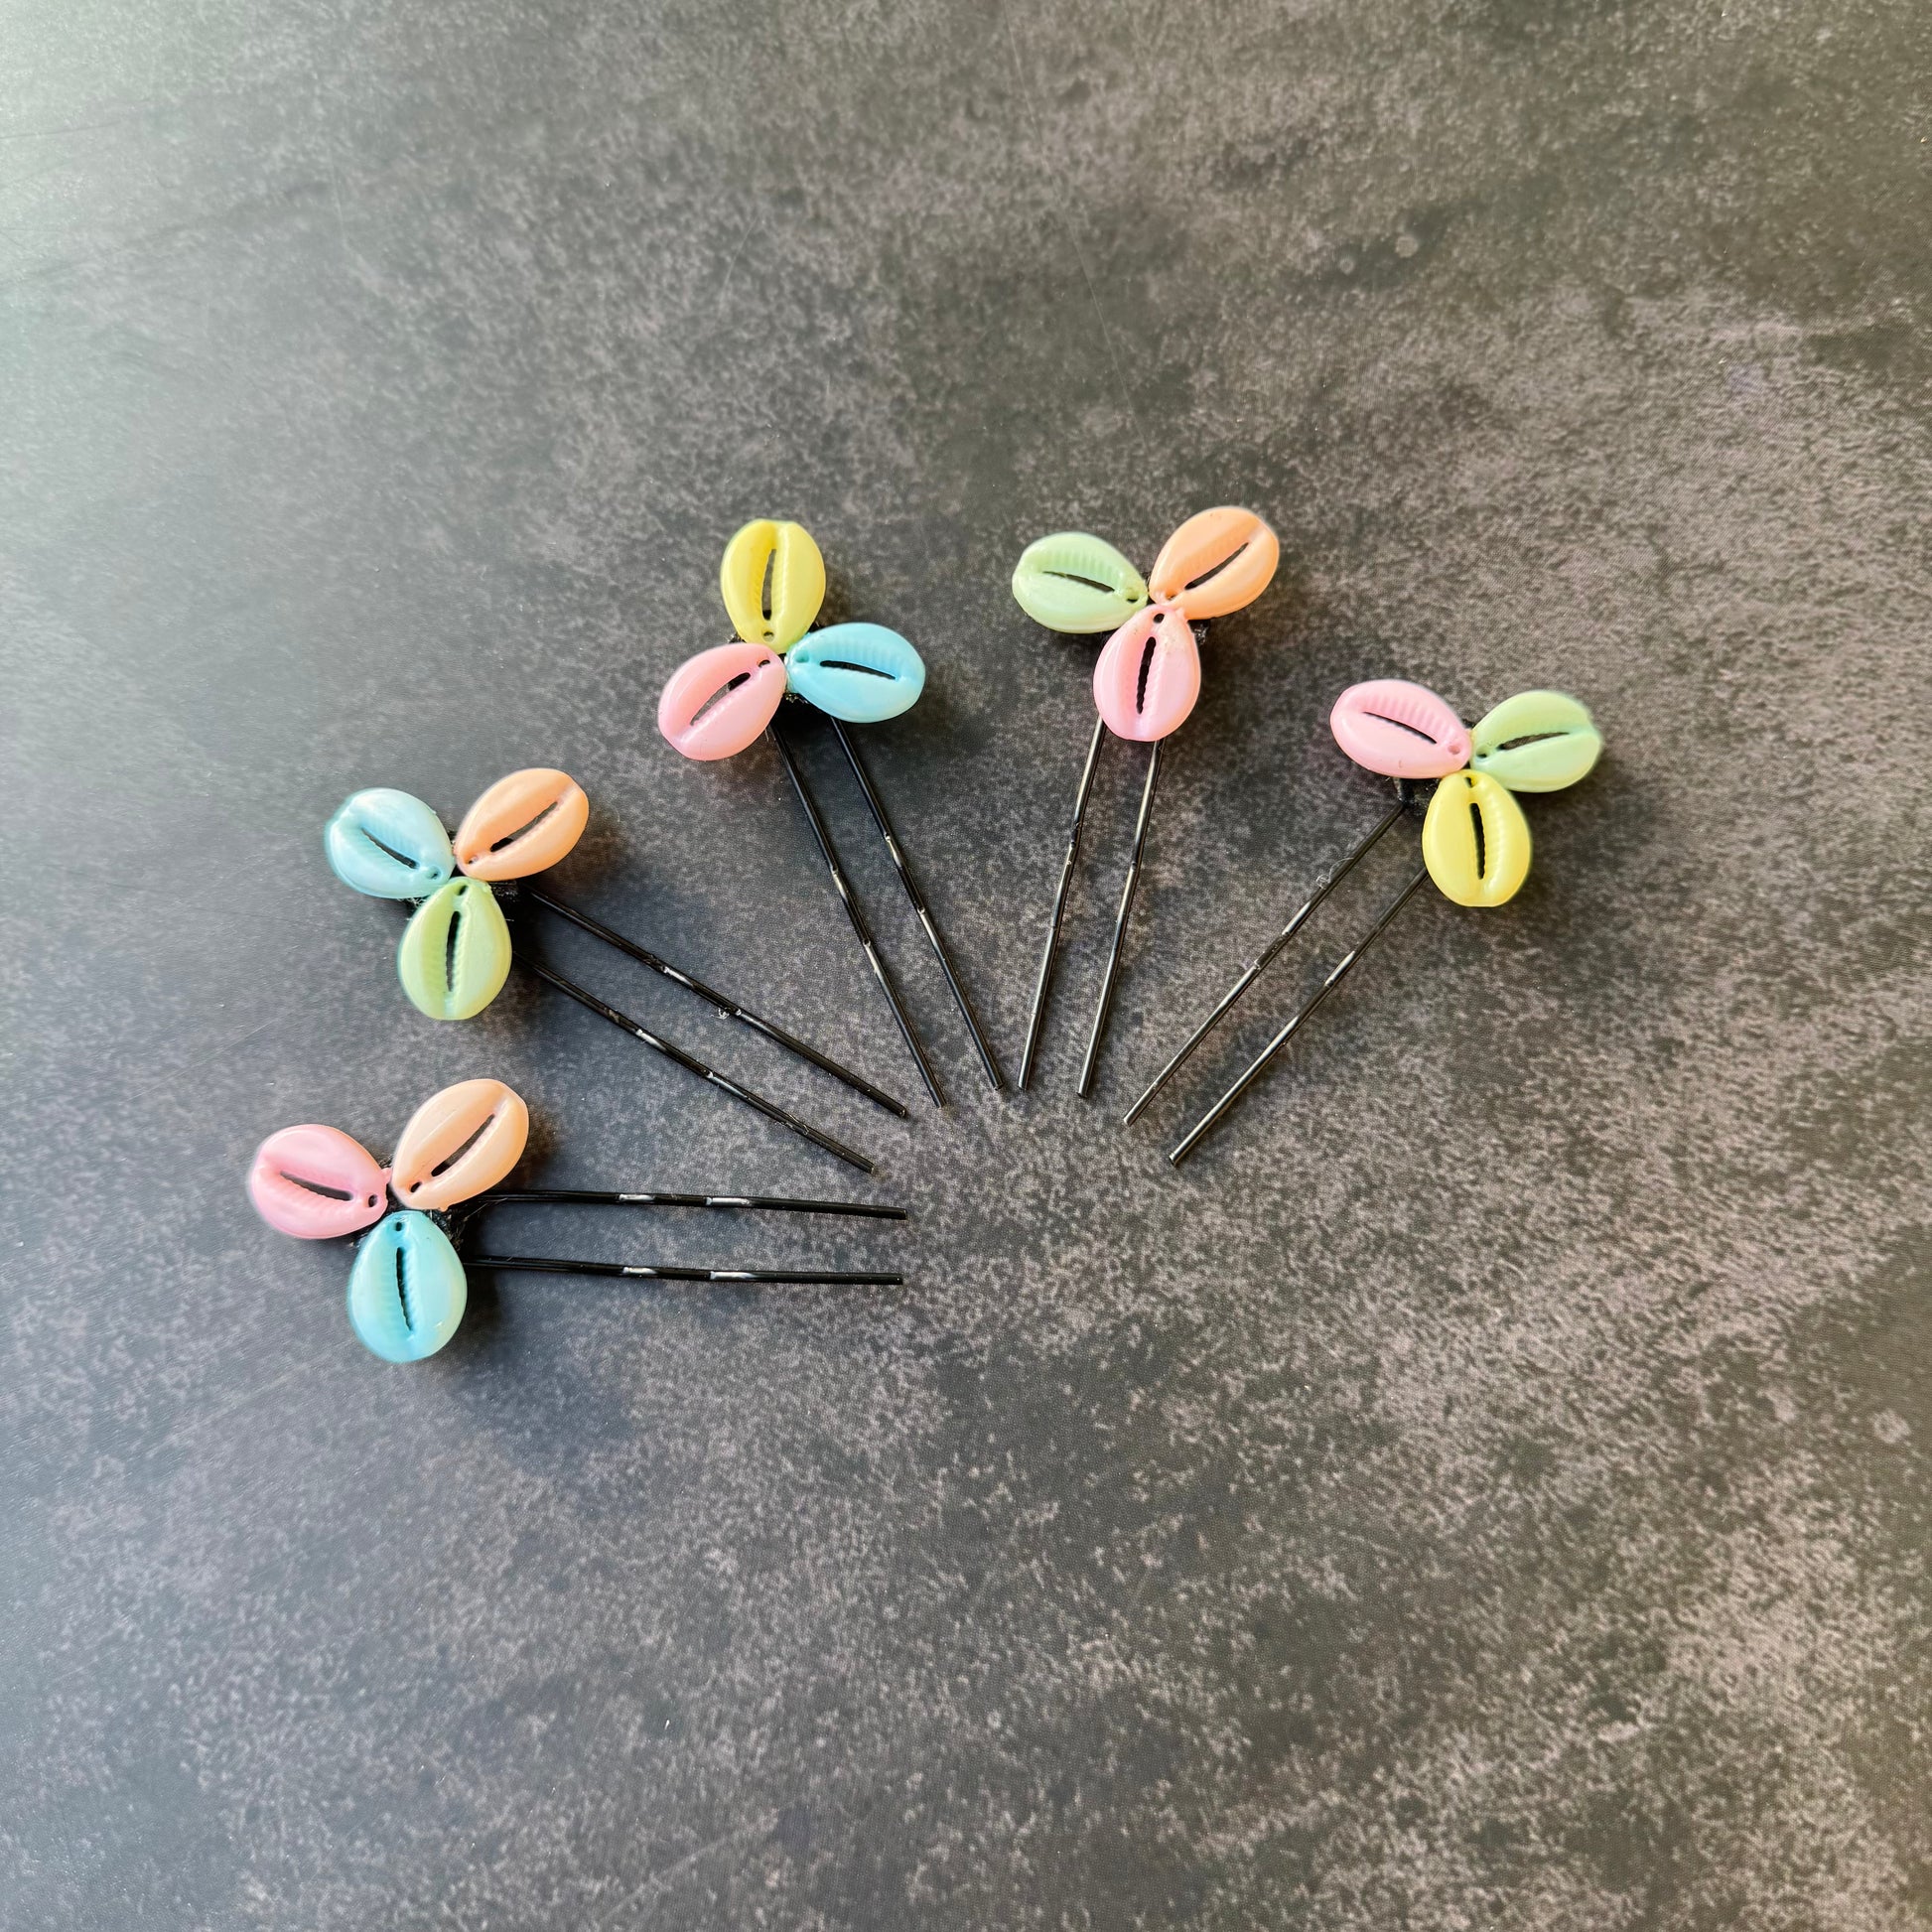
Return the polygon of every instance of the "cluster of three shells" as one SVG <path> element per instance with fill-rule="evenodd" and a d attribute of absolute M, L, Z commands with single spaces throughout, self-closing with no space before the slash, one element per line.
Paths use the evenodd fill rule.
<path fill-rule="evenodd" d="M 1601 751 L 1601 738 L 1587 708 L 1567 694 L 1542 690 L 1521 693 L 1492 708 L 1471 731 L 1445 700 L 1425 687 L 1403 680 L 1383 679 L 1350 686 L 1337 700 L 1330 717 L 1331 732 L 1345 755 L 1365 768 L 1396 779 L 1438 782 L 1425 816 L 1422 847 L 1431 879 L 1450 900 L 1466 906 L 1497 907 L 1515 896 L 1527 877 L 1531 854 L 1531 831 L 1514 793 L 1564 790 L 1589 773 Z"/>
<path fill-rule="evenodd" d="M 551 768 L 527 768 L 509 774 L 486 789 L 464 816 L 453 843 L 436 811 L 412 794 L 389 788 L 369 788 L 352 794 L 329 822 L 324 836 L 328 861 L 338 878 L 357 892 L 383 898 L 419 901 L 397 947 L 398 976 L 411 1002 L 430 1018 L 455 1021 L 472 1017 L 492 1002 L 507 977 L 512 955 L 509 931 L 490 885 L 523 878 L 557 864 L 574 848 L 588 822 L 588 796 L 567 773 Z"/>
<path fill-rule="evenodd" d="M 1093 674 L 1094 703 L 1110 731 L 1125 739 L 1148 743 L 1171 735 L 1191 713 L 1200 691 L 1201 664 L 1192 626 L 1243 608 L 1263 594 L 1280 562 L 1278 537 L 1254 511 L 1222 505 L 1190 516 L 1169 537 L 1146 581 L 1114 546 L 1086 533 L 1062 532 L 1036 540 L 1024 551 L 1013 576 L 1013 596 L 1035 621 L 1055 631 L 1086 634 L 1109 631 Z"/>
<path fill-rule="evenodd" d="M 381 1165 L 356 1140 L 333 1127 L 312 1123 L 279 1130 L 257 1148 L 246 1180 L 250 1198 L 264 1220 L 281 1232 L 305 1240 L 356 1235 L 380 1221 L 358 1246 L 347 1286 L 346 1311 L 355 1335 L 377 1356 L 391 1362 L 418 1361 L 442 1348 L 455 1332 L 467 1308 L 467 1277 L 454 1245 L 433 1216 L 495 1186 L 515 1166 L 527 1143 L 529 1123 L 525 1102 L 501 1080 L 474 1079 L 442 1090 L 419 1107 L 404 1130 L 389 1168 Z M 386 1211 L 390 1196 L 402 1204 L 400 1211 Z"/>
<path fill-rule="evenodd" d="M 661 694 L 657 716 L 660 732 L 683 756 L 702 762 L 728 758 L 752 745 L 772 721 L 783 698 L 792 694 L 844 723 L 878 723 L 902 714 L 918 700 L 926 678 L 922 660 L 906 638 L 876 622 L 845 622 L 812 631 L 825 596 L 823 558 L 810 534 L 797 523 L 761 519 L 747 524 L 730 540 L 721 567 L 721 590 L 737 640 L 699 653 L 677 668 Z"/>

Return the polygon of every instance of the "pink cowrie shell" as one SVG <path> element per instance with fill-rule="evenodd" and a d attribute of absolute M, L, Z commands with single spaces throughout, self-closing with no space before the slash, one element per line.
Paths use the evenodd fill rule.
<path fill-rule="evenodd" d="M 255 1152 L 246 1182 L 251 1200 L 261 1217 L 277 1230 L 300 1239 L 325 1239 L 356 1233 L 379 1219 L 384 1211 L 389 1173 L 354 1139 L 328 1125 L 306 1124 L 283 1129 L 267 1138 Z"/>
<path fill-rule="evenodd" d="M 1353 761 L 1378 774 L 1403 779 L 1439 779 L 1465 766 L 1471 755 L 1471 735 L 1445 699 L 1417 684 L 1397 679 L 1379 679 L 1353 685 L 1340 695 L 1330 713 L 1330 729 L 1339 747 Z"/>
<path fill-rule="evenodd" d="M 657 717 L 659 731 L 685 758 L 706 761 L 729 758 L 753 744 L 769 724 L 787 688 L 783 660 L 766 645 L 738 641 L 703 651 L 685 662 L 670 678 L 660 698 Z"/>
<path fill-rule="evenodd" d="M 1197 699 L 1201 680 L 1200 660 L 1191 628 L 1179 606 L 1170 603 L 1153 606 L 1132 618 L 1109 637 L 1096 664 L 1092 682 L 1096 705 L 1108 728 L 1119 737 L 1142 743 L 1164 739 L 1187 719 Z"/>

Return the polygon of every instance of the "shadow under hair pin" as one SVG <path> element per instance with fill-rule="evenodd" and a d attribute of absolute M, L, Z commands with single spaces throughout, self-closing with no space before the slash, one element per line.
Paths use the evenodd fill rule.
<path fill-rule="evenodd" d="M 711 1269 L 460 1252 L 473 1218 L 492 1205 L 511 1202 L 765 1210 L 892 1220 L 907 1218 L 899 1208 L 872 1204 L 756 1196 L 497 1187 L 522 1157 L 530 1128 L 526 1103 L 500 1080 L 475 1078 L 444 1089 L 422 1104 L 405 1128 L 389 1167 L 383 1167 L 359 1143 L 334 1127 L 309 1123 L 280 1130 L 258 1147 L 246 1179 L 251 1200 L 263 1219 L 282 1233 L 309 1240 L 359 1236 L 345 1295 L 350 1325 L 367 1349 L 387 1362 L 423 1360 L 447 1345 L 464 1318 L 470 1271 L 561 1273 L 642 1280 L 713 1283 L 898 1286 L 901 1275 L 784 1269 Z"/>
<path fill-rule="evenodd" d="M 918 653 L 903 636 L 878 623 L 850 621 L 813 629 L 825 597 L 825 566 L 815 541 L 800 524 L 760 518 L 742 527 L 727 546 L 721 567 L 721 592 L 738 637 L 691 657 L 674 672 L 660 696 L 657 719 L 661 734 L 682 756 L 701 762 L 730 758 L 763 737 L 770 742 L 787 774 L 839 899 L 933 1104 L 943 1106 L 945 1097 L 923 1042 L 882 956 L 788 738 L 778 722 L 786 698 L 801 700 L 827 717 L 905 894 L 926 935 L 993 1090 L 1004 1088 L 1004 1077 L 848 725 L 882 723 L 908 711 L 924 690 L 925 670 Z"/>
<path fill-rule="evenodd" d="M 1014 571 L 1013 594 L 1027 614 L 1050 629 L 1071 633 L 1110 632 L 1092 674 L 1097 717 L 1078 784 L 1066 850 L 1054 897 L 1016 1085 L 1028 1088 L 1038 1046 L 1086 812 L 1104 734 L 1152 745 L 1134 836 L 1100 993 L 1076 1089 L 1083 1099 L 1092 1093 L 1100 1048 L 1114 1000 L 1128 925 L 1142 870 L 1164 742 L 1191 715 L 1201 686 L 1199 647 L 1208 621 L 1243 608 L 1261 595 L 1275 575 L 1280 551 L 1274 531 L 1253 511 L 1223 506 L 1192 515 L 1169 537 L 1146 581 L 1112 545 L 1084 533 L 1061 532 L 1029 545 Z"/>
<path fill-rule="evenodd" d="M 1433 782 L 1422 830 L 1423 865 L 1227 1090 L 1168 1155 L 1173 1166 L 1184 1161 L 1255 1083 L 1308 1018 L 1327 999 L 1426 881 L 1458 905 L 1496 908 L 1512 899 L 1527 878 L 1531 856 L 1531 830 L 1514 794 L 1562 790 L 1586 777 L 1600 756 L 1601 738 L 1587 708 L 1572 696 L 1541 690 L 1522 693 L 1499 704 L 1469 730 L 1445 700 L 1418 684 L 1386 678 L 1352 686 L 1341 694 L 1330 713 L 1330 731 L 1341 750 L 1359 765 L 1398 783 L 1398 802 L 1330 872 L 1127 1112 L 1130 1124 L 1228 1013 L 1332 890 L 1409 809 L 1415 785 Z"/>
<path fill-rule="evenodd" d="M 563 861 L 588 824 L 589 798 L 568 774 L 550 767 L 514 771 L 490 786 L 465 814 L 453 842 L 437 813 L 421 799 L 390 787 L 354 792 L 327 823 L 324 850 L 339 880 L 365 896 L 415 902 L 397 950 L 398 976 L 411 1003 L 434 1020 L 465 1020 L 484 1010 L 500 991 L 514 959 L 547 984 L 675 1064 L 864 1173 L 874 1172 L 873 1161 L 620 1012 L 568 977 L 513 947 L 502 903 L 529 902 L 563 919 L 689 991 L 715 1009 L 902 1118 L 905 1105 L 828 1055 L 534 884 L 531 877 Z"/>

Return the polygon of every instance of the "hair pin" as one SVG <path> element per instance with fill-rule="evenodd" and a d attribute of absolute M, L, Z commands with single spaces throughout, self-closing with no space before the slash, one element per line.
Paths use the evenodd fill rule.
<path fill-rule="evenodd" d="M 724 1018 L 735 1020 L 903 1119 L 906 1106 L 840 1062 L 532 883 L 531 876 L 563 861 L 588 824 L 589 797 L 567 774 L 547 767 L 512 772 L 486 789 L 464 816 L 453 842 L 438 814 L 419 797 L 387 787 L 353 793 L 326 825 L 327 860 L 338 878 L 360 894 L 415 903 L 397 950 L 398 976 L 411 1003 L 434 1020 L 464 1020 L 479 1014 L 498 995 L 514 958 L 540 979 L 664 1057 L 862 1172 L 874 1172 L 873 1161 L 647 1029 L 548 966 L 515 951 L 500 900 L 525 899 L 581 928 L 697 996 Z"/>
<path fill-rule="evenodd" d="M 1447 702 L 1417 683 L 1385 678 L 1353 686 L 1341 694 L 1330 714 L 1330 730 L 1340 748 L 1358 765 L 1398 783 L 1398 803 L 1319 885 L 1255 964 L 1249 967 L 1125 1116 L 1130 1123 L 1244 993 L 1332 889 L 1404 814 L 1416 783 L 1434 781 L 1422 829 L 1423 866 L 1228 1089 L 1172 1150 L 1168 1160 L 1178 1167 L 1237 1103 L 1310 1016 L 1329 997 L 1425 882 L 1432 881 L 1453 903 L 1474 907 L 1499 907 L 1515 896 L 1527 877 L 1531 855 L 1531 830 L 1514 794 L 1562 790 L 1586 777 L 1600 756 L 1601 738 L 1587 708 L 1572 696 L 1541 690 L 1521 693 L 1494 707 L 1470 731 Z"/>
<path fill-rule="evenodd" d="M 1076 792 L 1070 829 L 1039 967 L 1017 1085 L 1027 1089 L 1038 1045 L 1085 816 L 1104 734 L 1152 745 L 1136 826 L 1101 988 L 1076 1091 L 1089 1096 L 1117 986 L 1126 932 L 1141 876 L 1164 743 L 1192 713 L 1200 688 L 1199 648 L 1209 620 L 1243 609 L 1266 591 L 1279 563 L 1279 543 L 1272 529 L 1252 510 L 1223 506 L 1192 515 L 1169 537 L 1146 581 L 1113 546 L 1091 535 L 1062 531 L 1029 545 L 1013 573 L 1013 595 L 1030 617 L 1052 630 L 1071 633 L 1110 632 L 1092 674 L 1097 718 Z"/>
<path fill-rule="evenodd" d="M 359 1236 L 345 1299 L 350 1325 L 365 1347 L 387 1362 L 414 1362 L 436 1353 L 454 1336 L 467 1308 L 469 1271 L 541 1272 L 682 1282 L 901 1286 L 899 1274 L 758 1269 L 719 1270 L 520 1256 L 460 1254 L 472 1218 L 498 1203 L 604 1204 L 650 1207 L 741 1208 L 901 1220 L 905 1211 L 884 1205 L 752 1196 L 531 1188 L 507 1190 L 496 1187 L 523 1156 L 530 1127 L 526 1104 L 502 1081 L 476 1078 L 444 1089 L 425 1102 L 406 1125 L 389 1167 L 383 1167 L 356 1141 L 334 1127 L 306 1123 L 270 1135 L 254 1154 L 246 1181 L 251 1201 L 268 1225 L 299 1239 Z"/>
<path fill-rule="evenodd" d="M 660 733 L 684 757 L 705 762 L 735 756 L 764 735 L 777 753 L 844 909 L 934 1105 L 946 1099 L 916 1028 L 885 962 L 777 714 L 785 698 L 801 699 L 827 717 L 913 911 L 930 944 L 993 1090 L 1003 1089 L 1005 1079 L 848 725 L 881 723 L 908 711 L 922 693 L 926 672 L 917 652 L 902 635 L 873 622 L 844 622 L 814 630 L 825 594 L 824 564 L 816 543 L 800 524 L 759 519 L 741 527 L 726 548 L 721 568 L 721 593 L 737 634 L 735 641 L 697 653 L 674 672 L 661 694 L 657 713 Z"/>

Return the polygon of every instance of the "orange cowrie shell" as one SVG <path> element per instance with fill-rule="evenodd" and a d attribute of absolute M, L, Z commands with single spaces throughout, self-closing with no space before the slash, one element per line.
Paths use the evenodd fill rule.
<path fill-rule="evenodd" d="M 1180 608 L 1169 603 L 1144 610 L 1119 627 L 1103 647 L 1092 678 L 1096 705 L 1109 730 L 1123 739 L 1149 743 L 1166 738 L 1184 722 L 1197 700 L 1201 679 L 1200 661 L 1192 629 Z"/>
<path fill-rule="evenodd" d="M 1156 601 L 1180 601 L 1191 621 L 1198 621 L 1229 614 L 1252 603 L 1271 583 L 1279 562 L 1279 542 L 1274 532 L 1255 512 L 1226 505 L 1195 514 L 1176 529 L 1163 547 L 1147 582 Z"/>
<path fill-rule="evenodd" d="M 524 768 L 496 781 L 469 808 L 453 841 L 459 867 L 471 878 L 497 882 L 524 878 L 562 862 L 580 839 L 588 821 L 589 803 L 586 793 L 568 774 L 553 768 Z"/>
<path fill-rule="evenodd" d="M 798 523 L 759 519 L 743 526 L 728 544 L 721 566 L 721 593 L 740 639 L 766 644 L 781 654 L 808 631 L 823 603 L 826 586 L 822 555 L 809 533 Z M 769 615 L 763 607 L 767 570 L 769 575 Z"/>
<path fill-rule="evenodd" d="M 705 762 L 731 757 L 754 743 L 771 721 L 787 689 L 784 661 L 765 645 L 739 641 L 702 651 L 682 664 L 668 681 L 660 697 L 656 719 L 661 735 L 686 758 Z"/>
<path fill-rule="evenodd" d="M 444 1209 L 473 1197 L 499 1182 L 520 1160 L 528 1138 L 529 1120 L 526 1103 L 500 1080 L 480 1078 L 450 1086 L 425 1101 L 406 1125 L 392 1160 L 391 1184 L 398 1199 L 413 1209 Z"/>
<path fill-rule="evenodd" d="M 1423 854 L 1430 876 L 1449 899 L 1468 907 L 1496 907 L 1511 899 L 1523 884 L 1530 866 L 1531 836 L 1527 820 L 1512 793 L 1485 772 L 1465 769 L 1449 774 L 1439 783 L 1426 813 L 1422 839 Z"/>

